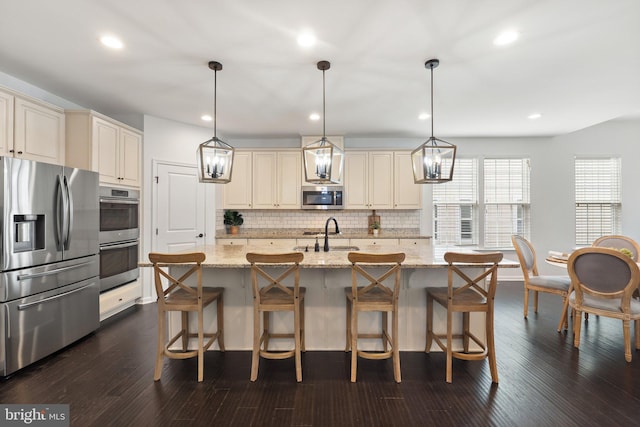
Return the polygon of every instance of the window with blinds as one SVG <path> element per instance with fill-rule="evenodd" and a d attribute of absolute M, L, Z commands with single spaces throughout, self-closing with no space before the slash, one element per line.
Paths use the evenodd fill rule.
<path fill-rule="evenodd" d="M 530 160 L 523 158 L 505 158 L 503 159 L 484 159 L 483 167 L 484 171 L 484 194 L 485 206 L 484 213 L 484 247 L 493 248 L 511 247 L 511 235 L 515 233 L 529 238 L 530 226 Z"/>
<path fill-rule="evenodd" d="M 596 239 L 604 235 L 621 234 L 621 158 L 575 158 L 575 201 L 576 245 L 589 245 Z"/>
<path fill-rule="evenodd" d="M 477 233 L 476 229 L 478 204 L 477 187 L 477 159 L 469 158 L 458 158 L 455 163 L 453 179 L 449 182 L 433 186 L 433 226 L 435 243 L 443 245 L 452 244 L 477 244 Z"/>

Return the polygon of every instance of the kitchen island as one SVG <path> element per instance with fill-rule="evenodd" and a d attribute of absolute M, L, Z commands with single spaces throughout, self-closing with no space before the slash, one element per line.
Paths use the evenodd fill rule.
<path fill-rule="evenodd" d="M 305 304 L 305 337 L 307 350 L 341 350 L 345 347 L 346 307 L 343 288 L 351 286 L 351 270 L 347 257 L 348 251 L 311 252 L 304 252 L 305 258 L 301 264 L 300 283 L 307 288 Z M 203 283 L 207 286 L 225 287 L 224 302 L 225 345 L 228 350 L 250 350 L 252 345 L 253 300 L 250 273 L 250 265 L 246 260 L 246 252 L 261 252 L 266 253 L 283 252 L 283 248 L 251 246 L 233 246 L 214 245 L 194 248 L 193 251 L 203 251 L 206 255 L 203 273 Z M 447 286 L 447 265 L 442 256 L 449 250 L 460 252 L 467 251 L 460 248 L 408 247 L 399 245 L 382 247 L 371 245 L 358 247 L 360 252 L 405 252 L 406 258 L 402 265 L 402 285 L 399 304 L 399 335 L 400 349 L 404 351 L 423 351 L 425 346 L 426 324 L 426 297 L 424 288 L 430 286 Z M 361 331 L 373 330 L 379 326 L 380 315 L 376 313 L 362 313 L 359 318 L 359 327 Z M 285 331 L 292 323 L 290 313 L 276 313 L 272 319 L 272 324 L 276 330 Z M 445 328 L 446 312 L 437 310 L 434 317 L 436 329 Z M 215 310 L 208 310 L 205 315 L 205 328 L 215 330 Z M 519 268 L 519 263 L 504 259 L 500 264 L 501 268 Z M 179 315 L 170 320 L 170 333 L 175 334 L 179 324 Z M 273 340 L 274 348 L 290 348 L 290 342 Z M 378 349 L 378 342 L 366 340 L 363 348 Z M 481 314 L 473 314 L 471 322 L 483 325 Z M 484 337 L 483 327 L 472 329 L 477 336 Z"/>

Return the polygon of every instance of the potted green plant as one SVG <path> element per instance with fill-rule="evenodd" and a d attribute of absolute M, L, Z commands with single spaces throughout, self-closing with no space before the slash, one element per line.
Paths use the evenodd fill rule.
<path fill-rule="evenodd" d="M 241 226 L 244 221 L 242 215 L 238 211 L 226 210 L 224 214 L 224 223 L 228 228 L 228 233 L 233 234 L 238 234 L 239 226 Z"/>
<path fill-rule="evenodd" d="M 376 221 L 374 221 L 371 226 L 373 233 L 374 236 L 378 236 L 380 228 L 380 222 Z"/>

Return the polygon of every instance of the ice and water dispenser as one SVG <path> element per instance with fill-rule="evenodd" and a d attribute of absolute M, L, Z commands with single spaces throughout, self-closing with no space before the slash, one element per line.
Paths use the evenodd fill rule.
<path fill-rule="evenodd" d="M 27 214 L 23 215 L 14 215 L 14 233 L 13 252 L 26 252 L 40 249 L 44 249 L 45 241 L 44 243 L 45 227 L 44 215 Z"/>

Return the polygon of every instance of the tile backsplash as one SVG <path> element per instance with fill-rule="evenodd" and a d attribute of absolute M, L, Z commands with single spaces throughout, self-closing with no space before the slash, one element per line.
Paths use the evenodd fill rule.
<path fill-rule="evenodd" d="M 323 228 L 327 219 L 332 216 L 336 218 L 341 229 L 362 229 L 368 227 L 368 216 L 372 214 L 372 210 L 336 210 L 332 211 L 286 210 L 239 210 L 244 220 L 243 228 L 252 228 L 263 229 L 267 228 L 300 229 L 319 229 Z M 380 215 L 381 228 L 398 229 L 420 229 L 420 210 L 376 210 L 376 215 Z M 221 230 L 225 228 L 223 221 L 224 209 L 219 209 L 216 213 L 216 230 Z"/>

